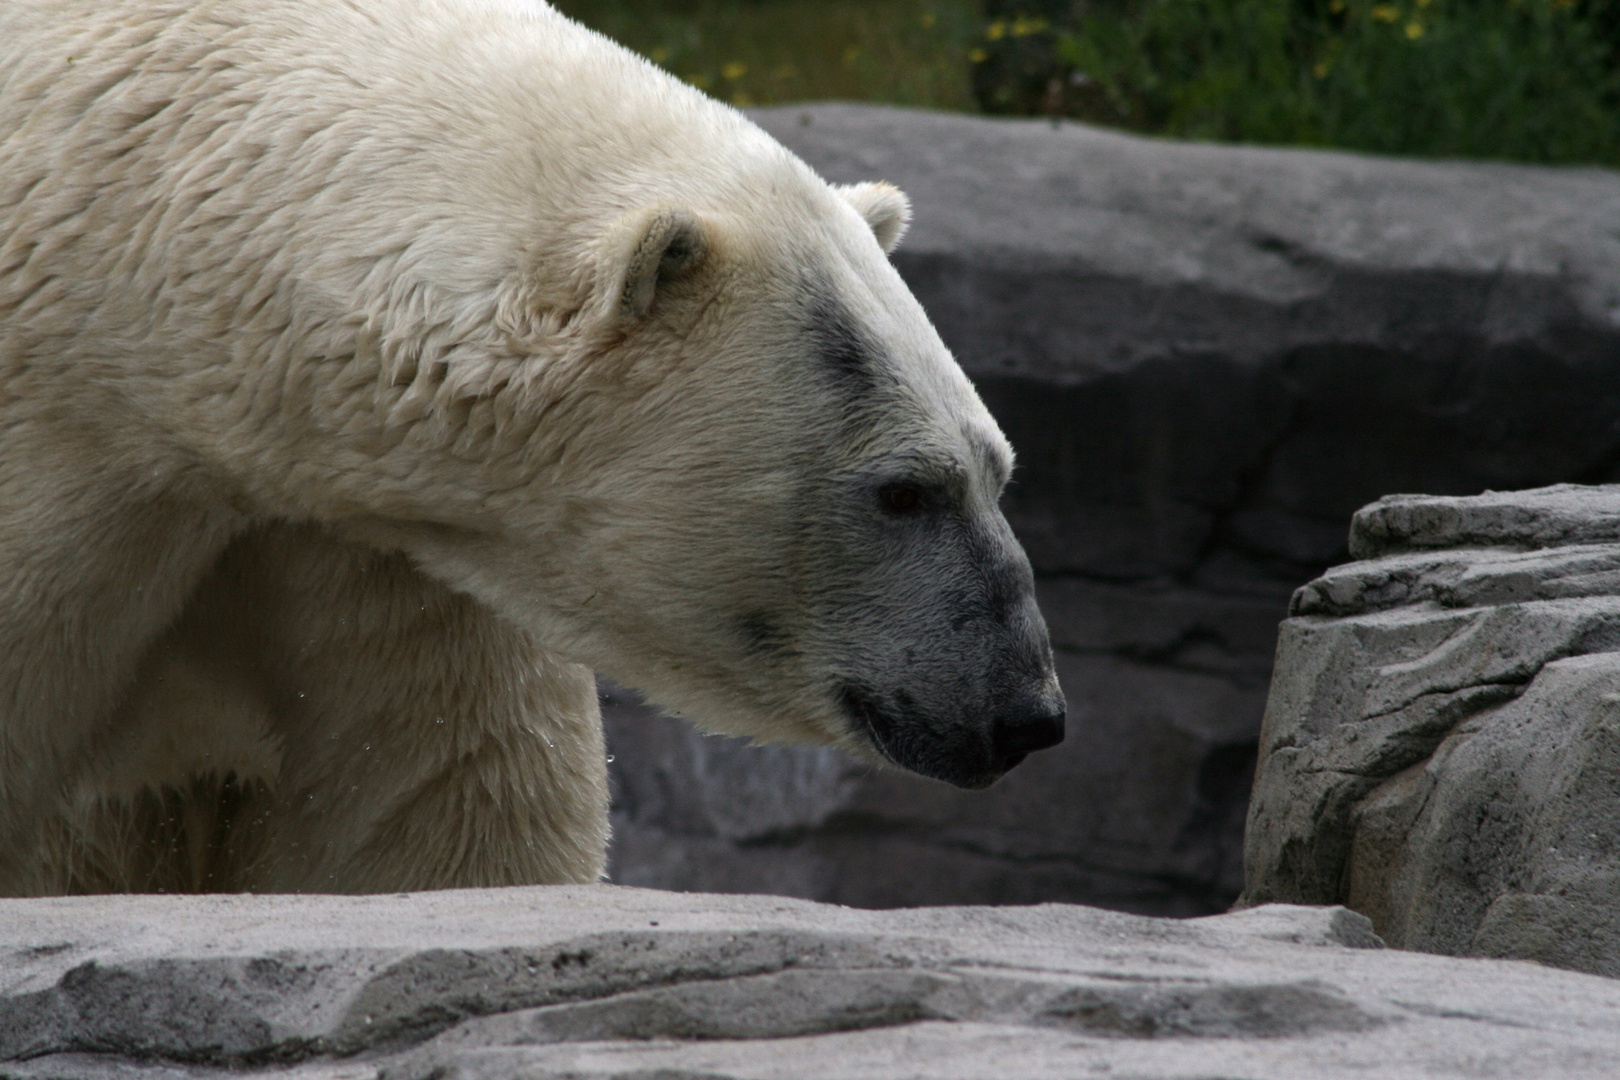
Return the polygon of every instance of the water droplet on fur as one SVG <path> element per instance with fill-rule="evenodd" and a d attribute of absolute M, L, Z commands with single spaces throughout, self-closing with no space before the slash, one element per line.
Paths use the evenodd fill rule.
<path fill-rule="evenodd" d="M 610 754 L 606 756 L 606 762 L 612 764 L 615 760 L 615 755 Z"/>
<path fill-rule="evenodd" d="M 369 744 L 364 744 L 362 749 L 368 752 L 371 748 Z"/>
<path fill-rule="evenodd" d="M 441 725 L 445 723 L 445 719 L 441 716 L 436 718 L 435 723 Z"/>

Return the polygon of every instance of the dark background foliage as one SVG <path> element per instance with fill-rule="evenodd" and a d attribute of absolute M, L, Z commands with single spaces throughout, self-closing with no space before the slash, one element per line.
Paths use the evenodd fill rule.
<path fill-rule="evenodd" d="M 642 53 L 708 92 L 742 106 L 825 99 L 861 100 L 998 114 L 1060 116 L 1170 137 L 1342 148 L 1395 154 L 1620 164 L 1620 0 L 981 0 L 559 0 L 562 10 Z"/>

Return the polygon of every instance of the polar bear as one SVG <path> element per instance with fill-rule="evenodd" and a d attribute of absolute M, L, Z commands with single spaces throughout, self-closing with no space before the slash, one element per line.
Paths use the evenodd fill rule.
<path fill-rule="evenodd" d="M 1063 735 L 1063 705 L 1027 562 L 996 505 L 1012 461 L 1005 440 L 886 258 L 909 219 L 904 196 L 881 183 L 832 188 L 747 120 L 534 0 L 11 0 L 0 9 L 0 894 L 149 890 L 371 891 L 596 880 L 603 871 L 608 792 L 592 668 L 721 733 L 834 745 L 956 784 L 978 788 Z"/>

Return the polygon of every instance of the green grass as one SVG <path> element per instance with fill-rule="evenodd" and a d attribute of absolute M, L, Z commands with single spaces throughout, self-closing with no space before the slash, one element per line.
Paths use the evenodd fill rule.
<path fill-rule="evenodd" d="M 722 99 L 740 105 L 835 99 L 875 101 L 942 109 L 1065 116 L 1178 138 L 1342 148 L 1398 154 L 1620 165 L 1620 0 L 863 0 L 559 0 L 559 8 Z"/>

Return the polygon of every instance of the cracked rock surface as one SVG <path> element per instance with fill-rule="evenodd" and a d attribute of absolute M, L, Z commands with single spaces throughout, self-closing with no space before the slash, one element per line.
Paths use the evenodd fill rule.
<path fill-rule="evenodd" d="M 778 898 L 678 894 L 605 886 L 456 891 L 367 898 L 324 896 L 127 896 L 0 901 L 0 1076 L 20 1080 L 216 1080 L 242 1076 L 309 1080 L 610 1080 L 721 1080 L 749 1078 L 1194 1077 L 1609 1077 L 1620 1050 L 1620 982 L 1519 963 L 1444 958 L 1385 950 L 1362 917 L 1344 909 L 1275 905 L 1179 923 L 1066 905 L 861 911 Z"/>
<path fill-rule="evenodd" d="M 980 793 L 858 767 L 832 753 L 707 741 L 618 697 L 606 710 L 616 788 L 614 880 L 693 890 L 768 892 L 868 906 L 1068 900 L 1163 916 L 1222 912 L 1242 889 L 1242 827 L 1277 630 L 1294 589 L 1347 558 L 1344 524 L 1358 508 L 1391 491 L 1452 495 L 1620 478 L 1620 173 L 1184 143 L 1063 125 L 850 104 L 756 109 L 751 116 L 835 183 L 887 178 L 912 196 L 916 220 L 893 259 L 1018 451 L 1018 469 L 1003 505 L 1033 561 L 1069 704 L 1069 738 Z"/>
<path fill-rule="evenodd" d="M 1370 558 L 1338 567 L 1298 590 L 1283 628 L 1264 725 L 1245 850 L 1246 902 L 1344 903 L 1367 916 L 1392 946 L 1458 955 L 1512 957 L 1620 977 L 1620 486 L 1562 486 L 1468 497 L 1390 496 L 1355 515 L 1350 548 Z"/>

